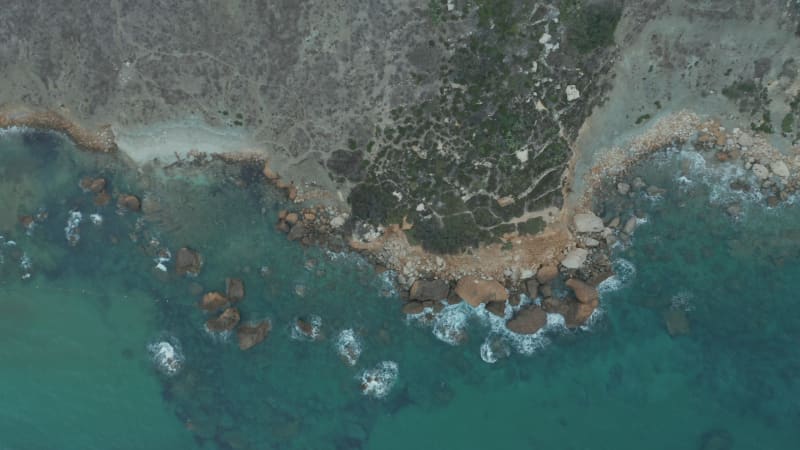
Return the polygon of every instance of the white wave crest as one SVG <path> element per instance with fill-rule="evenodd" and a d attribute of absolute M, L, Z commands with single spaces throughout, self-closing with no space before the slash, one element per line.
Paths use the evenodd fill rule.
<path fill-rule="evenodd" d="M 335 343 L 337 351 L 344 361 L 351 366 L 354 366 L 357 362 L 363 350 L 361 341 L 358 337 L 353 329 L 345 329 L 340 332 Z"/>
<path fill-rule="evenodd" d="M 369 396 L 376 398 L 383 398 L 389 393 L 396 382 L 399 374 L 399 369 L 397 363 L 393 361 L 383 361 L 372 369 L 366 369 L 359 374 L 358 379 L 360 382 L 360 387 L 363 394 Z"/>
<path fill-rule="evenodd" d="M 172 376 L 176 374 L 182 369 L 184 362 L 184 357 L 179 342 L 174 337 L 169 340 L 152 343 L 148 346 L 148 350 L 158 370 L 167 375 Z"/>
<path fill-rule="evenodd" d="M 466 332 L 467 322 L 472 313 L 472 308 L 467 304 L 463 302 L 453 305 L 448 305 L 436 316 L 433 322 L 433 334 L 440 340 L 451 345 L 457 345 L 466 340 L 467 336 Z"/>
<path fill-rule="evenodd" d="M 481 345 L 480 348 L 480 356 L 483 361 L 490 364 L 496 363 L 498 360 L 506 358 L 511 355 L 511 350 L 507 341 L 500 336 L 493 334 L 489 334 Z"/>
<path fill-rule="evenodd" d="M 74 246 L 78 243 L 80 239 L 79 226 L 83 218 L 82 214 L 78 211 L 72 210 L 69 214 L 67 222 L 67 226 L 65 228 L 65 235 L 69 245 Z"/>
<path fill-rule="evenodd" d="M 621 289 L 630 283 L 634 278 L 636 274 L 636 268 L 631 262 L 622 258 L 619 258 L 612 262 L 613 275 L 600 283 L 597 287 L 597 289 L 601 296 Z"/>

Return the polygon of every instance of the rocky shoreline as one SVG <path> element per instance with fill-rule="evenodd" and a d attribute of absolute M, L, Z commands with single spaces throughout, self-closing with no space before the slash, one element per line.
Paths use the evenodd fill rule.
<path fill-rule="evenodd" d="M 618 239 L 629 239 L 637 225 L 636 217 L 605 217 L 602 210 L 595 216 L 596 197 L 611 190 L 624 197 L 635 192 L 657 190 L 656 186 L 647 186 L 642 180 L 628 179 L 628 169 L 657 150 L 694 139 L 695 148 L 714 153 L 716 160 L 723 162 L 738 161 L 760 181 L 755 188 L 741 181 L 735 184 L 742 189 L 761 188 L 770 207 L 797 191 L 800 156 L 790 158 L 771 147 L 766 140 L 736 129 L 729 131 L 714 121 L 703 121 L 697 114 L 682 111 L 662 118 L 647 131 L 624 146 L 606 151 L 587 177 L 587 188 L 575 208 L 565 208 L 545 230 L 533 236 L 507 235 L 504 244 L 483 246 L 460 255 L 434 255 L 411 243 L 405 232 L 414 225 L 405 223 L 376 228 L 354 222 L 347 212 L 324 202 L 325 194 L 284 179 L 270 167 L 268 159 L 259 154 L 209 154 L 194 152 L 170 165 L 191 165 L 200 167 L 212 160 L 246 166 L 286 195 L 287 199 L 300 207 L 280 211 L 275 226 L 290 239 L 306 245 L 317 245 L 337 251 L 353 250 L 362 254 L 380 270 L 393 270 L 401 296 L 406 302 L 401 310 L 406 314 L 436 314 L 447 305 L 464 301 L 474 307 L 482 305 L 490 312 L 503 318 L 506 304 L 517 309 L 506 325 L 510 330 L 524 334 L 535 333 L 545 325 L 543 313 L 557 313 L 563 316 L 568 327 L 582 326 L 599 305 L 598 285 L 612 274 L 610 249 Z M 110 128 L 91 133 L 56 112 L 41 113 L 7 113 L 0 115 L 0 127 L 22 126 L 63 132 L 80 147 L 91 151 L 112 152 L 117 150 Z M 518 308 L 524 296 L 541 301 Z M 568 294 L 554 297 L 554 291 Z"/>

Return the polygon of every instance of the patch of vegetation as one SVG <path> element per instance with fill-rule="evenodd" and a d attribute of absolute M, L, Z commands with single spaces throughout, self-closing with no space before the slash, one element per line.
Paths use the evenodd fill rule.
<path fill-rule="evenodd" d="M 785 115 L 781 123 L 781 130 L 784 135 L 788 135 L 788 134 L 792 133 L 794 127 L 795 119 L 794 114 L 790 112 Z"/>
<path fill-rule="evenodd" d="M 749 96 L 753 96 L 757 93 L 758 87 L 753 80 L 746 80 L 744 81 L 737 81 L 728 86 L 724 87 L 721 92 L 726 97 L 732 100 L 738 100 Z"/>
<path fill-rule="evenodd" d="M 540 217 L 536 217 L 528 220 L 528 221 L 517 224 L 517 229 L 520 235 L 535 234 L 541 232 L 545 227 L 545 221 Z"/>
<path fill-rule="evenodd" d="M 470 213 L 465 213 L 444 218 L 441 223 L 434 217 L 418 221 L 410 233 L 419 241 L 426 250 L 438 253 L 453 253 L 460 252 L 469 247 L 477 246 L 480 240 L 479 231 Z"/>
<path fill-rule="evenodd" d="M 765 111 L 762 116 L 761 122 L 757 123 L 751 123 L 751 129 L 754 131 L 761 132 L 767 134 L 771 134 L 775 131 L 772 125 L 769 111 Z"/>
<path fill-rule="evenodd" d="M 606 4 L 596 3 L 587 3 L 581 0 L 569 0 L 563 2 L 559 7 L 561 19 L 567 28 L 567 39 L 569 44 L 577 49 L 580 53 L 585 54 L 597 49 L 609 46 L 614 44 L 614 33 L 623 9 L 610 1 Z"/>
<path fill-rule="evenodd" d="M 651 114 L 644 114 L 640 116 L 635 120 L 635 124 L 638 125 L 648 120 L 652 117 Z"/>

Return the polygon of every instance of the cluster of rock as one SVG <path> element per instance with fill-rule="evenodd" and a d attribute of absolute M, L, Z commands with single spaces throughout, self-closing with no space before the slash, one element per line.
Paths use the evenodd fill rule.
<path fill-rule="evenodd" d="M 281 179 L 280 175 L 271 168 L 268 161 L 265 161 L 262 169 L 262 173 L 266 179 L 279 189 L 284 190 L 289 200 L 294 202 L 297 198 L 298 192 L 297 188 L 293 182 L 287 182 Z"/>
<path fill-rule="evenodd" d="M 521 302 L 520 294 L 524 294 L 530 298 L 541 298 L 540 304 L 528 304 L 521 307 L 507 320 L 506 325 L 509 330 L 521 334 L 534 334 L 547 324 L 547 313 L 555 313 L 563 316 L 567 326 L 573 328 L 584 324 L 599 305 L 599 296 L 595 287 L 576 278 L 568 278 L 565 284 L 571 290 L 564 296 L 557 296 L 553 285 L 562 283 L 563 275 L 555 265 L 541 267 L 532 277 L 523 280 L 519 286 L 506 286 L 495 280 L 470 275 L 462 277 L 454 285 L 443 280 L 429 280 L 419 279 L 413 283 L 407 294 L 407 300 L 403 308 L 403 313 L 413 315 L 426 313 L 433 316 L 441 311 L 446 304 L 455 304 L 463 301 L 473 307 L 483 305 L 488 312 L 505 319 L 507 306 L 518 307 Z"/>
<path fill-rule="evenodd" d="M 18 126 L 44 130 L 49 130 L 62 132 L 69 136 L 79 147 L 92 151 L 106 153 L 114 152 L 118 149 L 113 132 L 110 125 L 103 125 L 96 131 L 91 131 L 84 128 L 60 114 L 53 111 L 23 111 L 18 108 L 11 111 L 0 111 L 0 128 L 7 128 Z"/>
<path fill-rule="evenodd" d="M 347 218 L 346 214 L 338 213 L 335 209 L 321 205 L 315 207 L 304 208 L 298 211 L 280 210 L 276 227 L 280 231 L 286 233 L 289 240 L 298 241 L 305 245 L 317 244 L 324 245 L 333 249 L 343 249 L 346 245 L 342 232 L 342 228 L 345 224 Z"/>
<path fill-rule="evenodd" d="M 800 189 L 800 181 L 797 176 L 800 160 L 797 156 L 792 159 L 774 149 L 763 137 L 753 136 L 735 127 L 730 133 L 716 122 L 710 122 L 700 129 L 694 143 L 695 148 L 702 151 L 713 152 L 716 161 L 740 164 L 748 171 L 754 175 L 755 181 L 753 186 L 747 179 L 739 179 L 732 181 L 730 187 L 735 190 L 742 191 L 760 190 L 769 206 L 773 207 L 786 200 Z M 738 210 L 737 205 L 729 205 L 729 213 L 735 215 Z"/>
<path fill-rule="evenodd" d="M 94 194 L 94 204 L 99 207 L 105 206 L 109 204 L 112 198 L 109 188 L 109 182 L 104 177 L 96 177 L 86 176 L 80 180 L 79 185 L 83 191 Z M 120 212 L 137 212 L 141 211 L 141 200 L 136 195 L 125 193 L 119 193 L 117 196 L 117 207 Z"/>
<path fill-rule="evenodd" d="M 198 306 L 205 311 L 211 313 L 222 312 L 206 321 L 205 325 L 208 330 L 215 333 L 229 332 L 236 328 L 239 348 L 243 350 L 248 350 L 264 340 L 271 329 L 271 323 L 268 319 L 252 323 L 241 323 L 241 316 L 238 308 L 234 305 L 243 300 L 245 293 L 244 282 L 239 278 L 226 278 L 225 282 L 226 288 L 224 294 L 217 291 L 208 292 L 204 294 Z"/>

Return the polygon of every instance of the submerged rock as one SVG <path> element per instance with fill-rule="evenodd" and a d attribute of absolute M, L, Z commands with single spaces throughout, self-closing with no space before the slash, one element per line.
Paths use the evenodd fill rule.
<path fill-rule="evenodd" d="M 511 331 L 520 334 L 534 334 L 547 324 L 547 314 L 541 307 L 535 306 L 529 306 L 520 309 L 515 315 L 515 316 L 506 323 L 506 327 Z"/>
<path fill-rule="evenodd" d="M 409 299 L 423 301 L 430 300 L 436 301 L 448 298 L 449 292 L 449 285 L 446 281 L 440 280 L 417 280 L 411 287 L 409 294 Z"/>
<path fill-rule="evenodd" d="M 455 291 L 458 295 L 462 299 L 475 308 L 482 303 L 495 302 L 503 302 L 507 300 L 508 294 L 504 286 L 495 280 L 485 280 L 477 278 L 473 276 L 464 276 L 458 282 Z"/>
<path fill-rule="evenodd" d="M 264 340 L 271 329 L 271 321 L 265 320 L 255 324 L 242 324 L 237 330 L 237 334 L 240 350 L 247 350 L 251 348 Z"/>
<path fill-rule="evenodd" d="M 687 314 L 682 310 L 674 308 L 670 308 L 663 313 L 664 320 L 668 333 L 672 336 L 686 335 L 690 333 L 690 326 Z"/>
<path fill-rule="evenodd" d="M 210 319 L 205 323 L 209 331 L 218 332 L 229 331 L 236 327 L 240 320 L 240 314 L 237 308 L 230 307 L 224 310 L 222 314 L 216 318 Z"/>
<path fill-rule="evenodd" d="M 186 275 L 195 276 L 199 274 L 203 262 L 200 253 L 187 247 L 183 247 L 177 252 L 176 259 L 176 271 L 178 275 Z"/>
<path fill-rule="evenodd" d="M 119 196 L 117 201 L 117 205 L 119 209 L 134 212 L 139 212 L 141 209 L 141 202 L 139 198 L 133 195 L 127 194 L 123 194 Z"/>
<path fill-rule="evenodd" d="M 243 299 L 245 294 L 245 290 L 243 280 L 236 278 L 226 278 L 225 282 L 226 284 L 226 295 L 228 299 L 232 302 L 237 302 Z"/>
<path fill-rule="evenodd" d="M 203 296 L 200 304 L 200 308 L 207 311 L 214 311 L 222 308 L 228 305 L 229 301 L 224 295 L 218 292 L 213 291 L 207 293 Z"/>
<path fill-rule="evenodd" d="M 403 305 L 402 312 L 407 315 L 414 315 L 422 313 L 424 311 L 425 307 L 423 303 L 416 301 L 411 301 Z"/>

